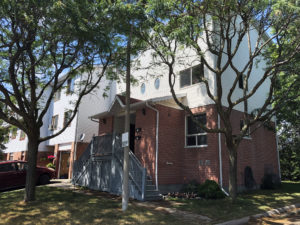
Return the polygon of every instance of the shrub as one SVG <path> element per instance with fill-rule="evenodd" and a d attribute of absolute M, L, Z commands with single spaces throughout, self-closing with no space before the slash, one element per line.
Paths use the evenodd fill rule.
<path fill-rule="evenodd" d="M 280 180 L 278 176 L 278 175 L 271 173 L 267 173 L 267 175 L 266 173 L 262 179 L 262 181 L 261 188 L 264 189 L 275 189 L 279 187 L 280 185 Z"/>
<path fill-rule="evenodd" d="M 198 191 L 198 189 L 200 185 L 196 180 L 194 180 L 190 181 L 188 184 L 184 184 L 184 187 L 183 185 L 181 192 L 186 193 L 197 193 Z"/>
<path fill-rule="evenodd" d="M 211 180 L 206 180 L 204 183 L 199 186 L 198 191 L 199 196 L 205 198 L 213 199 L 224 198 L 225 196 L 225 195 L 222 191 L 218 184 L 215 181 Z"/>
<path fill-rule="evenodd" d="M 48 168 L 50 168 L 55 169 L 55 165 L 53 163 L 49 163 L 45 166 Z"/>

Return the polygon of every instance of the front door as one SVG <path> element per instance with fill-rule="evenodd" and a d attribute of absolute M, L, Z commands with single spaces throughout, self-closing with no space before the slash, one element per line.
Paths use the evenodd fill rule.
<path fill-rule="evenodd" d="M 135 141 L 135 124 L 130 124 L 130 141 L 129 146 L 131 151 L 134 153 Z"/>
<path fill-rule="evenodd" d="M 68 179 L 69 170 L 70 162 L 70 151 L 61 151 L 60 154 L 60 171 L 59 178 L 64 179 Z"/>

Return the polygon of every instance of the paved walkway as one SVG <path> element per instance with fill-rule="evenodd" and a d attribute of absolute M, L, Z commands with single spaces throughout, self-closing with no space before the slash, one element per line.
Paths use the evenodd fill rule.
<path fill-rule="evenodd" d="M 74 188 L 74 184 L 73 186 L 70 179 L 52 179 L 50 184 L 49 184 L 46 186 L 56 187 L 64 189 L 70 189 Z"/>

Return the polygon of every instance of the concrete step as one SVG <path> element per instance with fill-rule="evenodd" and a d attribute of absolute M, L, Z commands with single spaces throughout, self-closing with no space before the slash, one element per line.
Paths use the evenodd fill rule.
<path fill-rule="evenodd" d="M 150 196 L 159 195 L 159 191 L 157 190 L 146 190 L 145 195 L 146 196 Z"/>
<path fill-rule="evenodd" d="M 144 200 L 147 201 L 155 201 L 162 200 L 163 199 L 162 195 L 147 195 L 149 196 L 146 195 Z"/>
<path fill-rule="evenodd" d="M 146 181 L 146 185 L 153 185 L 153 184 L 152 180 L 147 179 Z"/>
<path fill-rule="evenodd" d="M 154 185 L 146 185 L 146 190 L 156 190 L 156 186 Z"/>

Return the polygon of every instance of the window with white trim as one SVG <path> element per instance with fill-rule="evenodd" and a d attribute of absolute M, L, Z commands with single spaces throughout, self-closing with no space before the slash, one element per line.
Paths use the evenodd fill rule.
<path fill-rule="evenodd" d="M 182 71 L 180 73 L 180 88 L 186 87 L 197 83 L 200 83 L 202 78 L 204 75 L 204 68 L 203 64 L 199 64 L 199 65 L 193 67 Z"/>
<path fill-rule="evenodd" d="M 54 115 L 56 116 L 52 116 L 50 127 L 50 130 L 56 130 L 58 125 L 58 115 Z"/>
<path fill-rule="evenodd" d="M 66 126 L 70 119 L 72 115 L 72 110 L 67 110 L 69 111 L 64 112 L 64 123 L 63 121 L 64 126 Z M 71 126 L 71 122 L 68 126 L 69 128 Z"/>
<path fill-rule="evenodd" d="M 66 88 L 66 94 L 72 94 L 74 91 L 74 79 L 71 78 L 67 80 L 67 84 L 66 86 L 67 90 Z"/>
<path fill-rule="evenodd" d="M 192 120 L 191 116 L 187 116 L 186 119 L 186 137 L 185 144 L 186 142 L 186 147 L 196 147 L 207 146 L 207 133 L 202 129 Z M 197 114 L 199 115 L 194 115 L 194 119 L 195 119 L 202 124 L 206 125 L 206 114 Z"/>

